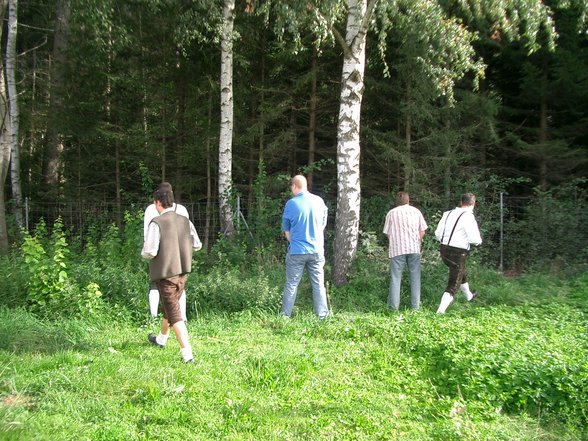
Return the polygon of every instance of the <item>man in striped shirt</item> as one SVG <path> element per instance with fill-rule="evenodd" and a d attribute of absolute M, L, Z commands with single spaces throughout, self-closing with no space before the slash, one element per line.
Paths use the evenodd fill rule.
<path fill-rule="evenodd" d="M 410 205 L 409 194 L 405 192 L 398 192 L 396 198 L 396 207 L 387 213 L 383 233 L 387 235 L 389 239 L 390 272 L 391 278 L 387 304 L 393 310 L 398 310 L 400 302 L 400 291 L 402 274 L 405 264 L 408 268 L 411 290 L 411 308 L 419 308 L 420 298 L 421 276 L 420 260 L 421 246 L 422 240 L 428 227 L 420 210 Z"/>

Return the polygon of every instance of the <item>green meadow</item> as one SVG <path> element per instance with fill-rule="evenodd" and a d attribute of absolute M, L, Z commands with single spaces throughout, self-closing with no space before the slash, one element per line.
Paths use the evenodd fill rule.
<path fill-rule="evenodd" d="M 481 264 L 476 251 L 469 259 L 469 279 L 480 296 L 470 303 L 458 295 L 445 316 L 434 314 L 448 275 L 431 238 L 426 238 L 423 256 L 422 308 L 408 310 L 409 287 L 404 279 L 400 312 L 389 312 L 386 305 L 389 277 L 385 248 L 374 241 L 363 241 L 347 285 L 337 288 L 327 285 L 331 317 L 320 323 L 313 314 L 309 281 L 303 277 L 293 317 L 285 320 L 278 314 L 284 280 L 283 255 L 278 248 L 253 248 L 238 241 L 220 241 L 210 252 L 194 254 L 194 272 L 188 278 L 188 325 L 196 363 L 182 364 L 178 344 L 173 335 L 164 349 L 149 345 L 147 333 L 158 331 L 159 321 L 147 315 L 147 267 L 138 255 L 142 238 L 141 223 L 129 216 L 124 236 L 113 227 L 102 231 L 91 230 L 83 239 L 68 237 L 57 222 L 50 231 L 41 223 L 33 234 L 25 234 L 21 246 L 0 259 L 0 440 L 443 440 L 588 440 L 588 274 L 584 265 L 547 267 L 507 277 Z"/>
<path fill-rule="evenodd" d="M 457 298 L 446 315 L 434 315 L 435 298 L 425 299 L 423 309 L 386 313 L 383 294 L 382 309 L 353 312 L 334 309 L 328 321 L 319 323 L 312 314 L 307 285 L 302 287 L 296 316 L 288 321 L 271 312 L 248 310 L 227 314 L 202 312 L 188 322 L 196 360 L 187 366 L 180 361 L 178 343 L 172 338 L 163 350 L 150 346 L 145 338 L 150 330 L 157 331 L 157 321 L 110 316 L 105 312 L 82 318 L 41 319 L 22 309 L 0 309 L 0 440 L 492 440 L 585 440 L 588 411 L 588 321 L 586 315 L 587 276 L 563 279 L 551 276 L 525 276 L 510 280 L 480 269 L 477 276 L 486 295 L 473 305 Z M 336 291 L 331 290 L 331 303 L 336 304 Z"/>

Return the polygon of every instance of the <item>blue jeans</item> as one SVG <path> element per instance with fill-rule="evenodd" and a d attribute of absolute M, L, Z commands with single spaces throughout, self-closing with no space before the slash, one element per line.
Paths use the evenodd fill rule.
<path fill-rule="evenodd" d="M 297 294 L 297 289 L 303 274 L 305 268 L 307 269 L 312 288 L 314 311 L 320 319 L 324 319 L 329 313 L 324 282 L 324 271 L 323 271 L 325 260 L 323 254 L 292 254 L 288 253 L 286 256 L 286 282 L 283 293 L 281 312 L 284 316 L 290 317 L 292 312 Z"/>
<path fill-rule="evenodd" d="M 391 278 L 388 298 L 387 303 L 390 308 L 396 310 L 399 308 L 400 300 L 400 293 L 402 274 L 405 265 L 407 264 L 410 278 L 411 296 L 411 307 L 416 309 L 419 307 L 420 299 L 421 277 L 420 254 L 416 253 L 396 256 L 390 259 L 390 272 Z"/>

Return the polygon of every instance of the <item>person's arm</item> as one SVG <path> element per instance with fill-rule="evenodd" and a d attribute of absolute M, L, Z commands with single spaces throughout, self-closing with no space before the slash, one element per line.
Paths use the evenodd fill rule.
<path fill-rule="evenodd" d="M 144 241 L 148 240 L 147 239 L 147 234 L 149 226 L 149 225 L 153 219 L 154 218 L 159 215 L 156 209 L 154 204 L 151 204 L 145 209 L 143 222 L 144 224 Z"/>
<path fill-rule="evenodd" d="M 465 229 L 468 240 L 469 243 L 473 245 L 479 245 L 482 243 L 482 239 L 480 233 L 477 222 L 472 212 L 467 218 L 467 223 L 466 221 Z"/>
<path fill-rule="evenodd" d="M 439 242 L 442 242 L 443 238 L 443 231 L 446 220 L 447 217 L 449 212 L 445 212 L 439 222 L 435 231 L 435 236 Z"/>
<path fill-rule="evenodd" d="M 426 231 L 428 228 L 428 226 L 422 214 L 419 209 L 419 237 L 421 241 L 422 241 L 426 233 Z"/>
<path fill-rule="evenodd" d="M 389 237 L 389 226 L 388 215 L 386 215 L 385 222 L 382 232 L 388 237 Z"/>
<path fill-rule="evenodd" d="M 202 243 L 192 222 L 190 222 L 190 232 L 192 239 L 193 247 L 193 251 L 199 251 L 202 247 Z"/>
<path fill-rule="evenodd" d="M 149 260 L 157 256 L 159 248 L 160 236 L 160 231 L 159 227 L 155 222 L 151 222 L 148 227 L 147 234 L 141 254 L 142 257 Z"/>
<path fill-rule="evenodd" d="M 282 217 L 282 224 L 281 226 L 284 233 L 284 235 L 288 242 L 290 242 L 291 238 L 290 233 L 290 227 L 291 225 L 289 217 L 290 205 L 290 201 L 288 201 L 285 206 L 284 209 Z"/>

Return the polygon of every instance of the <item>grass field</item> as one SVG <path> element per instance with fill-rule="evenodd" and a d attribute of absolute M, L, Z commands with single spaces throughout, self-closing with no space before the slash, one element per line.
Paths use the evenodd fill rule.
<path fill-rule="evenodd" d="M 317 322 L 303 299 L 297 315 L 289 321 L 273 314 L 247 311 L 230 315 L 200 315 L 188 323 L 196 361 L 187 366 L 180 361 L 178 343 L 172 338 L 164 350 L 149 346 L 146 337 L 150 330 L 158 331 L 156 322 L 149 319 L 140 324 L 98 316 L 82 320 L 43 321 L 20 309 L 0 308 L 0 440 L 582 440 L 587 438 L 588 404 L 588 321 L 585 277 L 566 286 L 547 277 L 527 278 L 515 281 L 503 280 L 502 288 L 475 304 L 456 303 L 445 316 L 436 315 L 431 308 L 397 313 L 336 311 L 327 322 Z"/>

